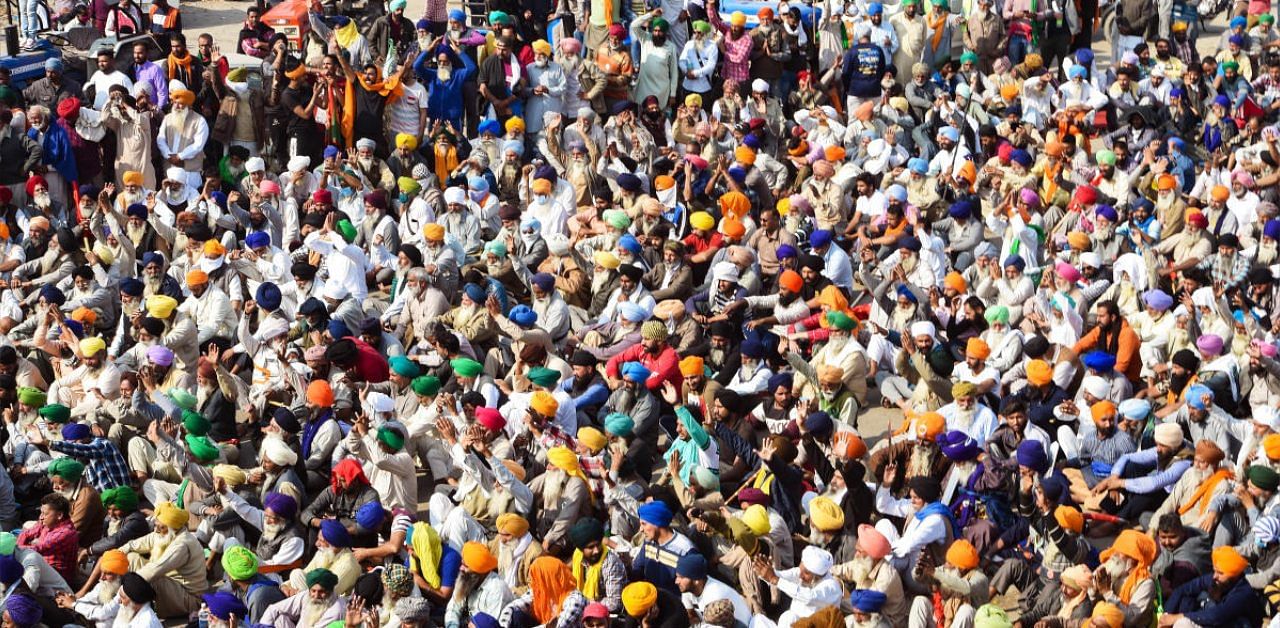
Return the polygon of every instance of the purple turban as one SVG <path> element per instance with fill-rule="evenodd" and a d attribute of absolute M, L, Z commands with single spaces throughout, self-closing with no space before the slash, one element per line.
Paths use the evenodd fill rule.
<path fill-rule="evenodd" d="M 1224 346 L 1224 340 L 1220 336 L 1213 334 L 1206 334 L 1199 337 L 1196 342 L 1197 348 L 1208 357 L 1215 357 L 1221 354 Z"/>
<path fill-rule="evenodd" d="M 6 600 L 4 609 L 9 615 L 14 624 L 23 628 L 35 626 L 40 623 L 43 615 L 41 607 L 32 596 L 20 593 L 12 595 Z"/>
<path fill-rule="evenodd" d="M 154 345 L 147 349 L 146 356 L 149 361 L 159 366 L 171 366 L 175 358 L 173 351 L 162 345 Z"/>
<path fill-rule="evenodd" d="M 263 499 L 264 507 L 283 519 L 292 520 L 296 514 L 297 510 L 297 504 L 295 499 L 291 496 L 277 492 L 269 492 Z"/>

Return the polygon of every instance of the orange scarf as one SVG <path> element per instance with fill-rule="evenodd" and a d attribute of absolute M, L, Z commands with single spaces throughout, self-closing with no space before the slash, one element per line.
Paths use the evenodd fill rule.
<path fill-rule="evenodd" d="M 1045 192 L 1043 197 L 1046 204 L 1051 204 L 1058 189 L 1056 178 L 1061 171 L 1063 166 L 1064 160 L 1059 160 L 1056 165 L 1047 165 L 1044 176 L 1046 183 Z"/>
<path fill-rule="evenodd" d="M 184 58 L 179 58 L 171 54 L 167 57 L 167 62 L 168 78 L 182 80 L 187 83 L 190 82 L 193 57 L 189 52 Z"/>
<path fill-rule="evenodd" d="M 388 103 L 393 102 L 403 94 L 403 89 L 401 84 L 399 74 L 383 81 L 380 70 L 374 70 L 378 78 L 372 83 L 365 80 L 362 74 L 357 73 L 356 76 L 360 84 L 366 91 L 375 92 L 388 99 Z"/>
<path fill-rule="evenodd" d="M 1229 478 L 1231 474 L 1227 469 L 1219 469 L 1201 484 L 1186 503 L 1180 507 L 1178 511 L 1180 515 L 1185 514 L 1198 504 L 1200 514 L 1204 513 L 1211 500 L 1211 497 L 1216 486 L 1221 482 Z"/>
<path fill-rule="evenodd" d="M 937 17 L 929 17 L 928 22 L 928 26 L 934 31 L 931 40 L 931 49 L 936 53 L 940 45 L 943 35 L 948 15 L 946 11 L 936 11 Z"/>
<path fill-rule="evenodd" d="M 456 148 L 451 145 L 443 145 L 439 142 L 437 142 L 434 149 L 435 153 L 435 171 L 440 185 L 442 189 L 446 186 L 446 182 L 458 165 L 457 152 Z"/>
<path fill-rule="evenodd" d="M 544 556 L 535 560 L 530 567 L 530 589 L 532 593 L 532 614 L 542 624 L 546 624 L 559 616 L 565 598 L 578 587 L 570 566 L 553 557 Z"/>

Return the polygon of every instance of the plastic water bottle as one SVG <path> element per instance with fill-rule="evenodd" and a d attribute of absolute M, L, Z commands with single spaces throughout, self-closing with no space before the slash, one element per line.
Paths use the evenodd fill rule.
<path fill-rule="evenodd" d="M 202 603 L 198 613 L 198 628 L 208 628 L 209 624 L 210 614 L 207 604 Z"/>

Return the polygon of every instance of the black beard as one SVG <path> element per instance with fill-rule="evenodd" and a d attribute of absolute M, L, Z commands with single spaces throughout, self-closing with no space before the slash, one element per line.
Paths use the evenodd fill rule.
<path fill-rule="evenodd" d="M 1185 389 L 1189 381 L 1191 375 L 1188 373 L 1183 375 L 1178 375 L 1170 374 L 1169 383 L 1170 391 L 1180 393 Z"/>
<path fill-rule="evenodd" d="M 664 45 L 666 41 L 666 37 L 664 36 L 662 37 L 652 36 L 652 40 L 655 45 L 660 47 Z"/>

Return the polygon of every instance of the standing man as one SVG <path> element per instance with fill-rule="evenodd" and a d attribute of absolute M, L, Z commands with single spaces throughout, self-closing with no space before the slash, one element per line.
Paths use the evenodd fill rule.
<path fill-rule="evenodd" d="M 637 17 L 631 24 L 632 39 L 640 43 L 640 64 L 638 70 L 638 79 L 632 99 L 633 102 L 642 102 L 649 96 L 655 96 L 664 107 L 669 109 L 675 107 L 678 82 L 678 51 L 672 42 L 668 41 L 669 22 L 662 17 L 662 8 Z"/>

